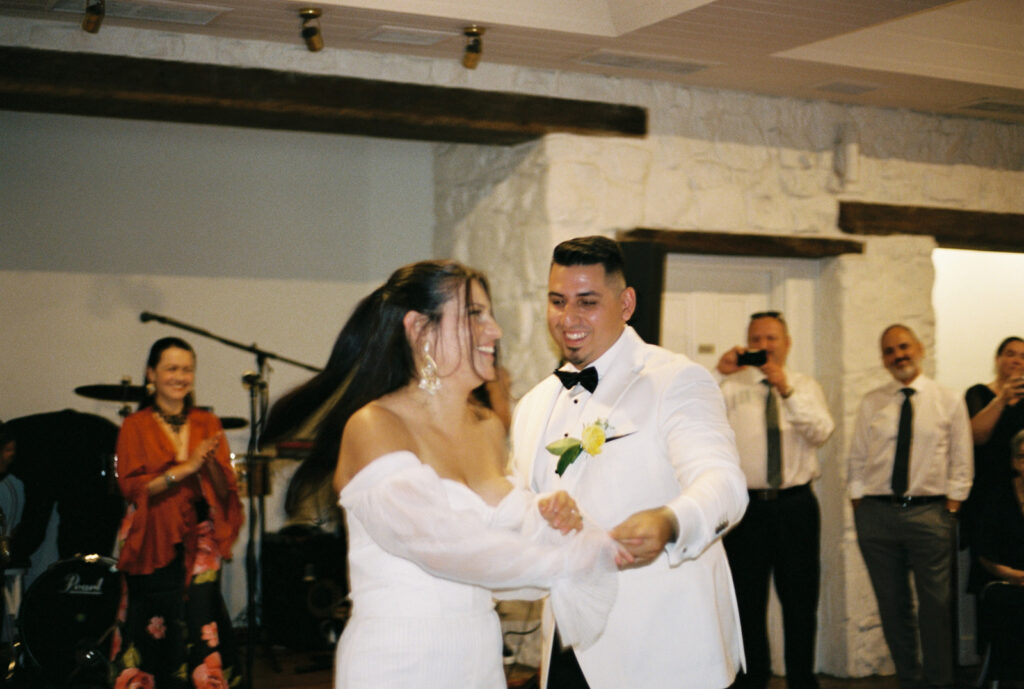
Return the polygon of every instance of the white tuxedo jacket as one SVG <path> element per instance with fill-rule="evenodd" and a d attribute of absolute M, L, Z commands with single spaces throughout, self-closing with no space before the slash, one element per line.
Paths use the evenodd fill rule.
<path fill-rule="evenodd" d="M 512 426 L 513 462 L 518 481 L 537 492 L 564 489 L 575 498 L 584 512 L 601 526 L 609 530 L 637 511 L 667 505 L 677 514 L 680 536 L 650 565 L 620 572 L 618 595 L 602 637 L 576 655 L 591 689 L 719 689 L 730 684 L 743 662 L 742 640 L 730 572 L 720 537 L 743 516 L 749 498 L 720 389 L 707 371 L 684 356 L 644 343 L 631 328 L 626 328 L 623 347 L 582 411 L 584 423 L 606 418 L 614 435 L 630 434 L 607 443 L 596 457 L 583 454 L 559 477 L 555 472 L 557 458 L 544 448 L 557 438 L 545 437 L 546 426 L 562 384 L 553 374 L 537 385 L 517 405 Z M 542 682 L 545 687 L 553 633 L 550 615 L 546 610 Z"/>

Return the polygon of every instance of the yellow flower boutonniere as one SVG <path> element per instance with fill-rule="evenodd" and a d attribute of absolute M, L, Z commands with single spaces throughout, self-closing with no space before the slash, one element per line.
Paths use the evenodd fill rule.
<path fill-rule="evenodd" d="M 606 443 L 624 436 L 609 436 L 611 429 L 606 419 L 598 419 L 583 428 L 580 439 L 569 437 L 558 440 L 546 446 L 546 450 L 559 457 L 555 472 L 560 476 L 583 452 L 592 456 L 599 455 Z"/>

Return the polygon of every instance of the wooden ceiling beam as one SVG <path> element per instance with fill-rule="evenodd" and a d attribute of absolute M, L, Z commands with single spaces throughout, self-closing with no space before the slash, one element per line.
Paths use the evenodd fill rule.
<path fill-rule="evenodd" d="M 858 235 L 892 235 L 897 234 L 933 236 L 940 247 L 991 251 L 1024 252 L 1024 214 L 984 212 L 927 207 L 907 206 L 840 201 L 838 225 L 843 232 Z"/>
<path fill-rule="evenodd" d="M 278 129 L 474 144 L 513 145 L 558 132 L 591 135 L 644 136 L 647 132 L 647 110 L 637 106 L 352 78 L 95 54 L 0 47 L 0 109 Z"/>
<path fill-rule="evenodd" d="M 863 243 L 858 241 L 832 238 L 789 236 L 741 233 L 669 230 L 639 228 L 620 232 L 616 235 L 620 241 L 658 244 L 666 253 L 682 253 L 734 256 L 800 258 L 814 259 L 863 252 Z"/>

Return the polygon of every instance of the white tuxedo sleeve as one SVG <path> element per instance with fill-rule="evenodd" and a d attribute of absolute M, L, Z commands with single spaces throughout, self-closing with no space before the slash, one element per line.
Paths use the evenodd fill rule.
<path fill-rule="evenodd" d="M 588 646 L 600 636 L 617 591 L 614 541 L 597 527 L 585 527 L 581 532 L 565 535 L 547 526 L 537 508 L 536 497 L 524 490 L 512 490 L 485 520 L 478 511 L 453 509 L 441 480 L 431 467 L 421 463 L 411 452 L 399 452 L 380 457 L 359 472 L 340 494 L 340 504 L 361 523 L 373 540 L 385 551 L 413 562 L 434 576 L 492 589 L 534 587 L 550 589 L 553 610 L 567 645 Z"/>
<path fill-rule="evenodd" d="M 670 563 L 675 565 L 698 556 L 713 542 L 741 520 L 749 499 L 744 476 L 740 468 L 733 432 L 729 424 L 721 391 L 708 372 L 698 365 L 693 364 L 678 371 L 667 386 L 659 402 L 659 424 L 663 431 L 668 455 L 682 491 L 668 506 L 675 513 L 679 526 L 679 537 L 666 547 Z"/>

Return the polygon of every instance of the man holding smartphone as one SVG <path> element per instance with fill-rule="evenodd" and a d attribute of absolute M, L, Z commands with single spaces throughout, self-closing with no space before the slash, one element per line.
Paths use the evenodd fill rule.
<path fill-rule="evenodd" d="M 737 597 L 746 656 L 746 672 L 737 678 L 734 688 L 766 689 L 771 675 L 771 658 L 767 634 L 768 584 L 773 580 L 782 607 L 787 685 L 790 689 L 817 689 L 814 662 L 820 570 L 820 508 L 809 484 L 821 474 L 816 452 L 835 428 L 821 387 L 814 379 L 785 367 L 791 341 L 786 322 L 779 311 L 753 313 L 748 328 L 747 347 L 735 346 L 721 357 L 716 370 L 724 376 L 721 385 L 747 483 L 750 502 L 744 518 L 724 539 Z"/>

